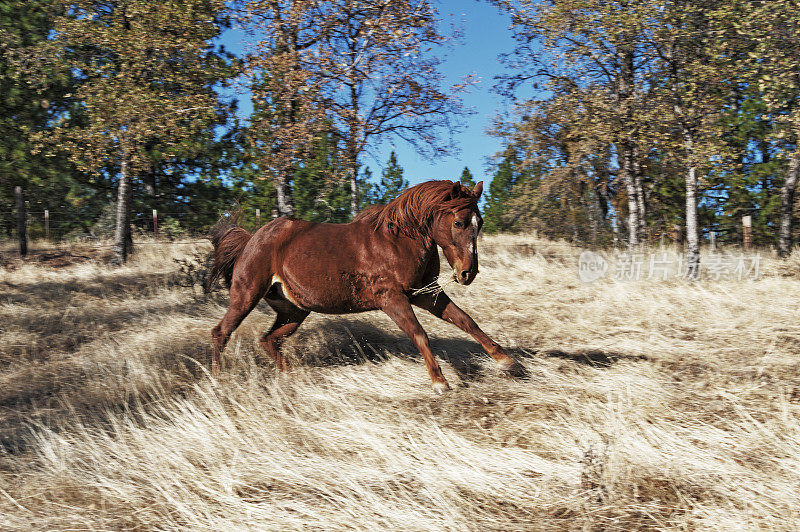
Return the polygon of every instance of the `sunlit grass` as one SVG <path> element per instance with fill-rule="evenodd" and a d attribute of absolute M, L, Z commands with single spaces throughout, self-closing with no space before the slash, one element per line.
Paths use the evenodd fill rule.
<path fill-rule="evenodd" d="M 520 381 L 498 375 L 478 344 L 449 325 L 418 312 L 454 391 L 440 398 L 433 393 L 423 365 L 411 343 L 380 313 L 336 317 L 313 315 L 285 347 L 298 366 L 292 373 L 280 376 L 258 347 L 258 337 L 272 323 L 270 308 L 261 306 L 244 322 L 226 350 L 220 380 L 208 376 L 210 329 L 225 313 L 226 293 L 205 297 L 180 274 L 175 260 L 209 248 L 204 244 L 144 245 L 128 265 L 115 269 L 91 260 L 61 267 L 14 261 L 0 276 L 0 529 L 382 530 L 670 529 L 793 529 L 800 526 L 800 340 L 796 301 L 800 301 L 799 256 L 782 263 L 765 251 L 761 279 L 602 281 L 584 285 L 577 277 L 578 250 L 566 244 L 506 235 L 481 239 L 481 273 L 470 287 L 447 286 L 448 294 L 527 367 L 529 377 Z"/>

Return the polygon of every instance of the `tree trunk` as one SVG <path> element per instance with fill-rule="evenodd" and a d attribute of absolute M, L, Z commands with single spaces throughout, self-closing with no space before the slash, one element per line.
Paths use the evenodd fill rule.
<path fill-rule="evenodd" d="M 118 265 L 126 262 L 128 256 L 133 250 L 133 246 L 131 230 L 131 214 L 132 184 L 127 153 L 123 150 L 123 159 L 121 165 L 118 188 L 116 220 L 115 234 L 113 248 L 114 257 L 111 262 Z"/>
<path fill-rule="evenodd" d="M 354 218 L 358 213 L 358 195 L 357 176 L 358 168 L 357 164 L 351 167 L 349 178 L 350 190 L 350 203 L 351 217 Z"/>
<path fill-rule="evenodd" d="M 634 176 L 633 153 L 633 147 L 629 142 L 623 143 L 621 152 L 622 158 L 621 172 L 623 182 L 626 188 L 628 209 L 628 244 L 631 249 L 639 245 L 639 214 L 636 185 Z"/>
<path fill-rule="evenodd" d="M 603 215 L 601 204 L 596 189 L 589 188 L 591 199 L 591 204 L 589 208 L 590 221 L 591 239 L 592 246 L 596 248 L 598 244 L 598 238 L 600 229 L 600 225 Z"/>
<path fill-rule="evenodd" d="M 26 219 L 26 208 L 23 190 L 21 186 L 16 186 L 14 190 L 16 203 L 17 219 L 17 230 L 19 245 L 19 251 L 21 256 L 27 256 L 28 249 Z"/>
<path fill-rule="evenodd" d="M 699 234 L 697 204 L 697 181 L 695 156 L 693 147 L 694 139 L 692 132 L 684 127 L 683 133 L 684 139 L 684 147 L 686 152 L 687 162 L 687 167 L 685 179 L 686 195 L 686 233 L 687 255 L 687 278 L 696 280 L 699 276 L 700 259 L 699 248 Z"/>
<path fill-rule="evenodd" d="M 781 194 L 781 203 L 778 245 L 778 255 L 783 258 L 787 257 L 791 254 L 793 243 L 792 227 L 793 221 L 794 197 L 800 171 L 800 148 L 792 154 L 790 159 L 785 180 L 780 192 Z"/>
<path fill-rule="evenodd" d="M 601 221 L 606 222 L 612 202 L 608 188 L 609 178 L 608 162 L 603 165 L 598 165 L 596 172 L 598 178 L 595 182 L 594 192 L 595 192 L 594 196 L 596 200 Z"/>
<path fill-rule="evenodd" d="M 158 187 L 157 183 L 158 181 L 156 176 L 155 169 L 152 169 L 142 176 L 142 181 L 144 188 L 145 193 L 149 196 L 156 197 L 158 193 Z"/>
<path fill-rule="evenodd" d="M 289 173 L 285 172 L 277 176 L 274 183 L 276 191 L 277 201 L 278 216 L 295 216 L 292 193 L 288 177 Z"/>
<path fill-rule="evenodd" d="M 348 142 L 346 153 L 345 167 L 347 170 L 347 175 L 350 191 L 350 207 L 351 217 L 354 218 L 358 213 L 359 209 L 358 186 L 357 178 L 359 170 L 358 155 L 358 151 L 356 147 L 354 137 L 356 133 L 355 127 L 351 126 L 350 133 L 350 138 Z"/>
<path fill-rule="evenodd" d="M 633 175 L 634 187 L 636 191 L 637 215 L 637 229 L 639 242 L 646 243 L 648 239 L 646 217 L 646 201 L 642 179 L 641 166 L 639 163 L 639 153 L 638 146 L 634 145 L 633 152 Z"/>
<path fill-rule="evenodd" d="M 347 152 L 347 168 L 349 169 L 350 201 L 351 218 L 355 218 L 358 212 L 358 191 L 357 180 L 359 168 L 358 159 L 361 136 L 362 129 L 358 118 L 360 105 L 357 88 L 358 84 L 357 80 L 353 77 L 356 64 L 352 64 L 349 70 L 350 111 L 352 114 L 348 121 L 348 137 L 346 142 Z M 355 52 L 355 44 L 354 42 L 350 51 Z M 355 55 L 351 56 L 355 59 Z"/>
<path fill-rule="evenodd" d="M 636 151 L 636 145 L 633 130 L 635 121 L 633 111 L 633 102 L 632 98 L 635 84 L 635 49 L 632 43 L 632 35 L 628 32 L 623 32 L 620 37 L 621 42 L 616 51 L 618 69 L 616 79 L 616 98 L 622 112 L 621 119 L 621 126 L 626 132 L 619 142 L 617 153 L 622 181 L 626 188 L 628 207 L 628 242 L 629 250 L 637 247 L 640 243 L 640 227 L 642 223 L 639 207 L 639 194 L 637 190 L 636 167 L 635 163 Z"/>

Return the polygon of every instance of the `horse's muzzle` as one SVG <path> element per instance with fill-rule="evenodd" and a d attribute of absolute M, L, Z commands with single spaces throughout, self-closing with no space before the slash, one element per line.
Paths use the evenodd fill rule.
<path fill-rule="evenodd" d="M 465 286 L 471 284 L 475 278 L 478 272 L 477 270 L 463 270 L 459 271 L 454 269 L 453 274 L 453 278 L 457 283 Z"/>

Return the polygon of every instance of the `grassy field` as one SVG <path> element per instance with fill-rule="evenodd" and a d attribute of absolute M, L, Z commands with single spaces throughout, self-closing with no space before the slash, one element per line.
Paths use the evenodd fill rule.
<path fill-rule="evenodd" d="M 216 382 L 208 375 L 210 330 L 226 311 L 226 291 L 205 297 L 176 260 L 200 257 L 208 244 L 142 244 L 133 261 L 121 268 L 106 267 L 100 254 L 82 248 L 21 262 L 5 249 L 0 274 L 0 530 L 60 529 L 199 530 L 462 530 L 799 529 L 800 520 L 800 254 L 780 263 L 765 251 L 759 280 L 660 280 L 579 282 L 576 248 L 530 238 L 502 236 L 481 239 L 481 273 L 471 287 L 448 286 L 448 294 L 527 367 L 529 377 L 515 380 L 498 374 L 477 342 L 448 325 L 418 311 L 453 391 L 441 397 L 433 393 L 423 364 L 411 342 L 381 313 L 338 317 L 312 315 L 285 348 L 300 368 L 280 376 L 259 349 L 258 337 L 272 322 L 271 310 L 263 304 L 243 323 L 224 354 L 222 375 Z"/>

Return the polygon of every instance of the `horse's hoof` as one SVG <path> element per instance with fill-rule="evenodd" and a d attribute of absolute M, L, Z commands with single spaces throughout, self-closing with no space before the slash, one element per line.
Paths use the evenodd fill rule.
<path fill-rule="evenodd" d="M 438 394 L 443 395 L 446 391 L 450 390 L 450 387 L 447 382 L 433 382 L 432 386 L 434 391 Z"/>
<path fill-rule="evenodd" d="M 517 361 L 511 358 L 507 358 L 497 362 L 497 368 L 504 373 L 511 376 L 518 377 L 524 376 L 526 373 L 524 366 Z"/>
<path fill-rule="evenodd" d="M 508 371 L 518 364 L 513 358 L 507 357 L 496 362 L 497 368 L 502 371 Z"/>

